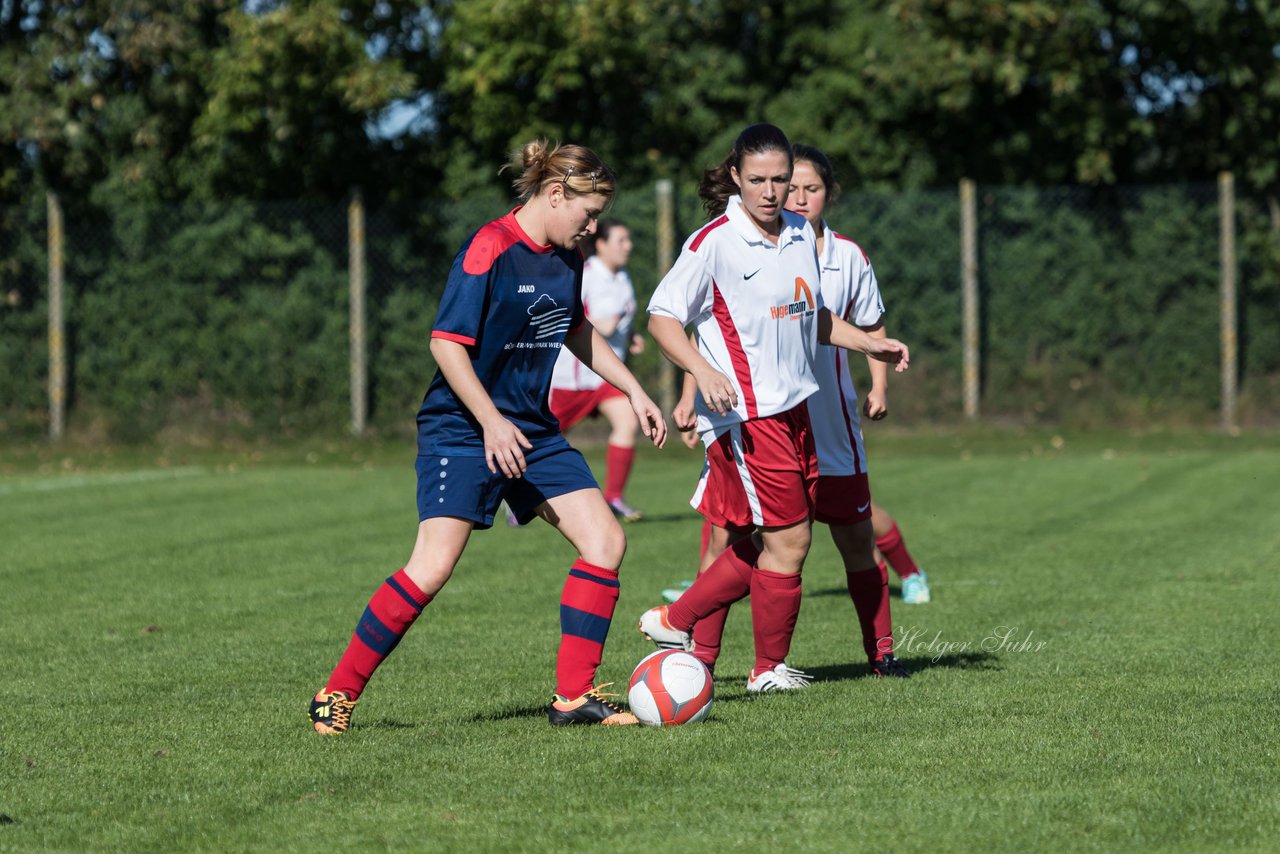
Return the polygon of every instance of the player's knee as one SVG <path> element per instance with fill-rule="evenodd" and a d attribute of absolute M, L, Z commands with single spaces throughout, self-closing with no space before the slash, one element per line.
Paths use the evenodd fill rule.
<path fill-rule="evenodd" d="M 802 566 L 809 550 L 811 538 L 809 525 L 798 525 L 788 529 L 770 532 L 763 539 L 764 552 L 768 554 L 765 562 L 773 566 L 797 570 Z"/>
<path fill-rule="evenodd" d="M 437 560 L 416 549 L 405 566 L 405 572 L 418 588 L 428 595 L 433 596 L 446 584 L 453 572 L 454 565 Z"/>
<path fill-rule="evenodd" d="M 582 545 L 581 552 L 582 558 L 590 563 L 610 569 L 616 569 L 621 565 L 626 549 L 626 537 L 620 524 L 614 519 L 610 518 L 607 523 L 594 530 Z"/>

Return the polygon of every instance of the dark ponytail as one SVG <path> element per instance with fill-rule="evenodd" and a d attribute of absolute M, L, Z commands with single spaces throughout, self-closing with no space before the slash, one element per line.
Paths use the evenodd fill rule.
<path fill-rule="evenodd" d="M 790 165 L 794 162 L 790 143 L 782 130 L 772 124 L 758 123 L 746 128 L 739 134 L 730 152 L 720 164 L 705 171 L 698 187 L 698 193 L 710 218 L 725 211 L 729 197 L 741 191 L 732 178 L 731 169 L 741 170 L 742 160 L 746 155 L 777 151 L 786 153 Z"/>

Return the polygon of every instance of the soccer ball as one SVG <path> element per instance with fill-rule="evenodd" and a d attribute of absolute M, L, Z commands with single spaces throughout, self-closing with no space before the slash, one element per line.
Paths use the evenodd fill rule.
<path fill-rule="evenodd" d="M 650 726 L 672 726 L 704 720 L 709 714 L 712 706 L 713 684 L 712 675 L 705 665 L 692 655 L 681 650 L 660 650 L 647 656 L 637 665 L 630 680 L 628 698 L 630 709 L 643 724 Z"/>

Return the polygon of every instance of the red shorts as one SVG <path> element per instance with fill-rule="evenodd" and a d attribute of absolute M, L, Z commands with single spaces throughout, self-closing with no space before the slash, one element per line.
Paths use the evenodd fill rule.
<path fill-rule="evenodd" d="M 625 397 L 623 392 L 606 382 L 593 390 L 580 390 L 552 389 L 549 402 L 552 414 L 559 422 L 562 431 L 566 431 L 587 417 L 597 415 L 601 403 L 612 398 Z"/>
<path fill-rule="evenodd" d="M 819 476 L 816 493 L 816 521 L 831 525 L 852 525 L 871 519 L 871 500 L 867 474 L 864 472 L 856 475 L 834 476 Z"/>
<path fill-rule="evenodd" d="M 707 460 L 691 505 L 713 524 L 723 528 L 784 527 L 813 518 L 818 466 L 807 409 L 803 403 L 787 412 L 734 425 L 719 436 L 707 449 Z"/>

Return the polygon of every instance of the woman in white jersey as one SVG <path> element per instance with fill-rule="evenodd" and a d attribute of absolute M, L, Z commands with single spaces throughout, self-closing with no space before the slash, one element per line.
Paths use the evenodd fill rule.
<path fill-rule="evenodd" d="M 820 390 L 808 402 L 819 466 L 816 519 L 827 524 L 845 566 L 847 587 L 859 618 L 864 648 L 873 676 L 907 678 L 907 670 L 894 656 L 886 566 L 876 558 L 873 542 L 882 535 L 872 516 L 879 509 L 870 499 L 859 414 L 878 421 L 886 415 L 887 368 L 884 363 L 868 357 L 872 385 L 860 410 L 844 351 L 825 347 L 817 367 Z M 855 242 L 828 227 L 823 217 L 824 210 L 840 193 L 829 159 L 815 147 L 793 145 L 794 168 L 785 209 L 803 215 L 814 229 L 817 238 L 823 300 L 836 312 L 874 337 L 886 337 L 882 319 L 884 310 L 875 274 L 866 254 Z M 695 655 L 711 668 L 717 660 L 727 608 L 700 620 L 694 629 Z M 704 533 L 703 568 L 743 534 L 713 526 Z M 693 422 L 694 384 L 686 377 L 682 397 L 673 414 L 676 426 L 684 430 Z"/>
<path fill-rule="evenodd" d="M 604 496 L 613 513 L 627 523 L 637 521 L 644 515 L 624 501 L 624 492 L 634 460 L 638 424 L 627 397 L 585 365 L 567 349 L 562 349 L 553 373 L 550 406 L 564 433 L 586 418 L 603 414 L 610 426 L 605 462 Z M 636 303 L 633 285 L 625 268 L 632 250 L 629 229 L 616 219 L 599 222 L 583 272 L 582 300 L 589 320 L 621 360 L 643 351 L 644 339 L 633 332 Z"/>
<path fill-rule="evenodd" d="M 874 338 L 839 318 L 823 305 L 814 230 L 802 217 L 783 211 L 792 172 L 792 147 L 780 129 L 766 123 L 746 127 L 723 162 L 705 174 L 698 191 L 714 220 L 687 239 L 680 256 L 651 299 L 649 330 L 670 361 L 693 375 L 698 387 L 698 429 L 707 449 L 707 474 L 691 503 L 717 527 L 744 532 L 760 531 L 760 545 L 747 535 L 722 553 L 675 604 L 651 609 L 641 616 L 640 629 L 658 645 L 692 648 L 691 630 L 700 619 L 750 594 L 757 659 L 746 684 L 750 692 L 804 687 L 808 679 L 785 663 L 800 603 L 800 572 L 809 547 L 817 477 L 817 460 L 805 401 L 819 389 L 815 370 L 821 343 L 857 350 L 906 369 L 909 353 L 900 341 Z M 692 325 L 698 341 L 695 349 L 683 329 Z"/>

